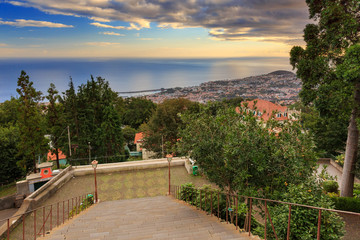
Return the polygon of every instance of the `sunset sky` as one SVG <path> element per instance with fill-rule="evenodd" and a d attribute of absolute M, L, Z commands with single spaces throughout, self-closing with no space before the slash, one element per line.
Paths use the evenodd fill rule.
<path fill-rule="evenodd" d="M 253 56 L 264 57 L 284 57 L 289 56 L 289 51 L 293 45 L 301 45 L 304 26 L 309 22 L 307 7 L 304 0 L 31 0 L 15 1 L 0 0 L 0 58 L 81 58 L 86 57 L 125 58 L 129 57 L 142 58 L 224 58 Z"/>

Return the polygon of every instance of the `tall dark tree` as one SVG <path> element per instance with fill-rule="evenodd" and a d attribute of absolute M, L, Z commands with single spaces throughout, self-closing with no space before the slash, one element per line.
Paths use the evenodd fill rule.
<path fill-rule="evenodd" d="M 157 105 L 157 109 L 151 117 L 147 125 L 147 129 L 145 135 L 145 140 L 144 147 L 156 153 L 158 157 L 165 157 L 165 154 L 174 152 L 176 150 L 174 148 L 179 138 L 179 129 L 184 128 L 185 124 L 181 119 L 181 114 L 187 111 L 198 111 L 199 104 L 183 98 L 178 98 L 176 99 L 168 99 L 161 103 Z"/>
<path fill-rule="evenodd" d="M 19 168 L 17 162 L 23 158 L 18 153 L 17 147 L 19 143 L 20 137 L 19 130 L 17 122 L 18 116 L 19 101 L 15 97 L 10 100 L 0 103 L 0 183 L 5 183 L 13 181 L 23 176 L 26 173 Z"/>
<path fill-rule="evenodd" d="M 70 81 L 69 88 L 65 93 L 61 101 L 64 107 L 66 125 L 70 125 L 71 135 L 71 143 L 76 147 L 72 153 L 74 158 L 86 158 L 90 155 L 89 151 L 91 151 L 91 157 L 97 157 L 101 163 L 103 157 L 107 157 L 113 155 L 123 154 L 123 138 L 120 117 L 115 108 L 116 93 L 112 91 L 107 81 L 101 77 L 93 78 L 91 75 L 91 79 L 85 84 L 80 85 L 76 93 L 72 80 Z"/>
<path fill-rule="evenodd" d="M 64 93 L 63 91 L 63 95 L 59 100 L 62 105 L 63 105 L 64 113 L 63 112 L 64 119 L 64 123 L 69 129 L 70 134 L 70 138 L 73 143 L 77 143 L 79 134 L 79 112 L 78 99 L 74 85 L 72 80 L 70 77 L 69 88 Z M 72 150 L 70 150 L 66 145 L 65 147 L 66 144 L 62 142 L 62 150 L 66 155 L 69 160 L 72 156 L 73 150 L 76 151 L 76 147 Z M 76 146 L 76 144 L 73 145 Z"/>
<path fill-rule="evenodd" d="M 59 96 L 55 86 L 52 82 L 49 89 L 48 90 L 48 95 L 45 97 L 48 99 L 49 103 L 47 107 L 47 121 L 48 133 L 50 133 L 53 147 L 52 151 L 55 153 L 56 157 L 56 162 L 58 170 L 60 168 L 59 157 L 60 144 L 61 138 L 66 139 L 63 134 L 64 134 L 64 128 L 63 107 L 61 103 L 59 103 L 60 96 Z"/>
<path fill-rule="evenodd" d="M 23 158 L 18 155 L 17 147 L 19 140 L 19 130 L 17 126 L 10 126 L 4 127 L 0 126 L 0 160 L 0 183 L 8 183 L 15 180 L 24 175 L 24 172 L 18 167 L 17 162 Z"/>
<path fill-rule="evenodd" d="M 47 145 L 47 141 L 44 136 L 44 118 L 42 115 L 39 103 L 42 99 L 42 94 L 33 87 L 33 82 L 29 81 L 29 77 L 23 70 L 18 80 L 18 86 L 17 91 L 19 95 L 19 100 L 20 104 L 18 109 L 19 113 L 18 123 L 20 134 L 20 139 L 18 147 L 20 155 L 23 155 L 23 159 L 21 165 L 28 170 L 32 169 L 36 173 L 36 158 L 40 155 L 46 152 Z"/>
<path fill-rule="evenodd" d="M 352 81 L 348 81 L 343 75 L 339 74 L 338 66 L 344 63 L 344 54 L 347 49 L 354 45 L 359 44 L 360 40 L 360 6 L 358 0 L 306 0 L 309 7 L 310 18 L 317 22 L 313 24 L 308 24 L 304 30 L 304 39 L 307 47 L 303 48 L 298 46 L 292 47 L 290 61 L 293 67 L 297 69 L 297 76 L 302 79 L 303 85 L 300 95 L 302 101 L 306 104 L 313 104 L 322 118 L 328 118 L 335 114 L 339 114 L 350 119 L 349 124 L 347 137 L 344 169 L 341 186 L 341 196 L 352 196 L 353 192 L 354 174 L 355 163 L 357 155 L 359 131 L 356 125 L 356 120 L 359 116 L 360 106 L 360 79 L 359 77 Z M 345 68 L 349 66 L 342 66 Z"/>
<path fill-rule="evenodd" d="M 122 122 L 124 125 L 128 125 L 134 129 L 138 129 L 141 124 L 148 122 L 156 107 L 156 106 L 153 102 L 142 97 L 132 97 L 124 100 L 124 111 L 122 115 Z"/>

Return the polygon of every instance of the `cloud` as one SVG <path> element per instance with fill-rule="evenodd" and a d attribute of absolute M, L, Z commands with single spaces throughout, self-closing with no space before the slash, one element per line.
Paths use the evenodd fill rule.
<path fill-rule="evenodd" d="M 8 45 L 9 44 L 1 43 L 0 42 L 0 47 L 7 47 Z"/>
<path fill-rule="evenodd" d="M 160 38 L 140 38 L 139 40 L 146 41 L 150 41 L 159 40 L 163 40 Z"/>
<path fill-rule="evenodd" d="M 19 27 L 40 27 L 59 28 L 70 28 L 74 27 L 71 25 L 67 25 L 59 23 L 56 23 L 45 21 L 28 20 L 22 19 L 17 19 L 14 21 L 2 21 L 0 18 L 0 25 L 7 25 Z"/>
<path fill-rule="evenodd" d="M 140 30 L 142 27 L 139 25 L 132 23 L 131 22 L 129 27 L 121 26 L 114 26 L 110 25 L 97 22 L 94 22 L 89 24 L 97 27 L 106 28 L 116 29 L 121 30 L 119 29 L 127 30 L 131 30 L 135 29 L 136 30 Z"/>
<path fill-rule="evenodd" d="M 121 43 L 107 42 L 86 42 L 88 43 L 84 43 L 89 46 L 105 47 L 110 46 L 118 45 Z"/>
<path fill-rule="evenodd" d="M 126 35 L 118 33 L 112 32 L 99 32 L 99 34 L 107 35 L 120 36 L 124 36 Z"/>
<path fill-rule="evenodd" d="M 234 41 L 242 41 L 252 39 L 261 41 L 273 38 L 277 38 L 281 41 L 286 43 L 295 39 L 300 39 L 303 33 L 304 26 L 309 23 L 306 2 L 302 0 L 189 0 L 183 0 L 179 1 L 169 0 L 88 0 L 81 1 L 66 0 L 25 0 L 21 1 L 9 1 L 8 3 L 19 6 L 33 7 L 48 13 L 69 15 L 86 17 L 95 21 L 92 25 L 99 27 L 108 28 L 130 30 L 139 30 L 145 28 L 150 28 L 150 23 L 155 23 L 160 28 L 174 28 L 178 29 L 187 28 L 203 28 L 208 29 L 210 38 L 221 40 Z M 128 23 L 130 26 L 114 26 L 102 23 L 110 21 L 120 21 Z"/>

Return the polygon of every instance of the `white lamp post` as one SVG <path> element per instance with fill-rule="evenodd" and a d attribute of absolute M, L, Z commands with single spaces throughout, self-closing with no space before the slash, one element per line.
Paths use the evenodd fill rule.
<path fill-rule="evenodd" d="M 93 160 L 91 163 L 92 166 L 94 170 L 95 187 L 95 200 L 96 204 L 98 202 L 97 187 L 97 181 L 96 174 L 96 170 L 98 163 L 98 161 L 97 160 Z"/>

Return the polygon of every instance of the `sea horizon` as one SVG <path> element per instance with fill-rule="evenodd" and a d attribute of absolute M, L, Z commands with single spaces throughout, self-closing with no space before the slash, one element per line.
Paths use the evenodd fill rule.
<path fill-rule="evenodd" d="M 111 88 L 117 92 L 138 91 L 142 90 L 166 88 L 196 86 L 209 81 L 238 79 L 258 75 L 266 74 L 273 71 L 280 70 L 293 71 L 288 57 L 243 57 L 239 58 L 0 58 L 0 102 L 4 102 L 12 97 L 17 97 L 16 91 L 18 78 L 23 69 L 34 83 L 34 87 L 46 96 L 50 83 L 54 83 L 60 93 L 64 92 L 67 88 L 71 77 L 76 87 L 86 82 L 92 76 L 96 77 L 100 76 L 109 82 Z"/>

